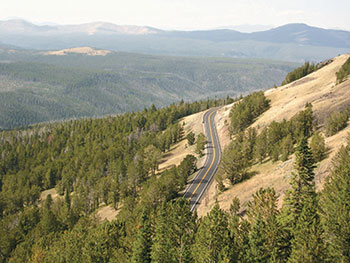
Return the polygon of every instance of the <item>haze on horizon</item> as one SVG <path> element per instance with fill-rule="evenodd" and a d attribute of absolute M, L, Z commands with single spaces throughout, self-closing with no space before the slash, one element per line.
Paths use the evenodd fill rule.
<path fill-rule="evenodd" d="M 348 14 L 350 7 L 350 1 L 346 0 L 311 0 L 307 1 L 299 0 L 292 1 L 270 0 L 221 0 L 217 1 L 209 0 L 151 0 L 147 1 L 137 0 L 122 1 L 118 0 L 103 0 L 95 1 L 77 0 L 73 1 L 69 0 L 34 0 L 28 1 L 18 0 L 6 1 L 0 9 L 0 20 L 6 20 L 12 18 L 21 18 L 36 23 L 78 24 L 99 21 L 109 22 L 121 25 L 138 25 L 150 26 L 162 29 L 174 29 L 183 30 L 225 28 L 238 25 L 278 26 L 290 23 L 305 23 L 316 27 L 350 30 L 350 20 Z"/>

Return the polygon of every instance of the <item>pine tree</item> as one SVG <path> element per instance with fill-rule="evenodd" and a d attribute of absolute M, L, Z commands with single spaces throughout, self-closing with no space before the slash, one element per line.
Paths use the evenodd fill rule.
<path fill-rule="evenodd" d="M 71 207 L 71 203 L 70 196 L 68 188 L 66 188 L 65 193 L 65 204 L 68 209 L 68 211 Z"/>
<path fill-rule="evenodd" d="M 282 210 L 284 222 L 290 230 L 295 228 L 298 218 L 301 213 L 303 205 L 303 198 L 309 193 L 314 191 L 314 186 L 313 182 L 314 176 L 314 163 L 312 155 L 307 143 L 307 140 L 304 136 L 297 147 L 295 155 L 296 159 L 294 167 L 295 171 L 293 174 L 290 184 L 292 189 L 287 192 L 285 198 Z"/>
<path fill-rule="evenodd" d="M 317 212 L 318 206 L 318 202 L 317 197 L 315 192 L 309 194 L 303 201 L 303 208 L 297 222 L 295 229 L 293 230 L 293 234 L 294 238 L 291 243 L 292 245 L 292 249 L 290 257 L 288 262 L 293 263 L 305 262 L 312 263 L 318 263 L 325 262 L 325 246 L 323 240 L 323 230 L 320 222 L 320 218 Z"/>
<path fill-rule="evenodd" d="M 152 262 L 193 262 L 190 251 L 190 249 L 193 243 L 196 226 L 195 222 L 196 218 L 190 210 L 188 201 L 182 198 L 170 202 L 167 204 L 163 204 L 156 221 L 155 230 L 151 254 Z"/>
<path fill-rule="evenodd" d="M 280 219 L 282 223 L 289 232 L 291 243 L 291 251 L 288 263 L 289 262 L 324 262 L 324 245 L 321 238 L 323 233 L 320 223 L 319 217 L 317 213 L 318 205 L 317 197 L 313 180 L 314 178 L 314 161 L 306 138 L 303 136 L 296 150 L 295 172 L 291 181 L 292 188 L 287 194 L 285 198 L 285 202 L 282 209 L 282 215 Z"/>
<path fill-rule="evenodd" d="M 262 232 L 264 228 L 264 225 L 261 218 L 257 218 L 255 223 L 252 228 L 249 234 L 249 249 L 247 255 L 247 262 L 255 263 L 256 262 L 268 262 L 269 257 L 265 247 L 267 241 L 264 237 L 264 236 Z"/>
<path fill-rule="evenodd" d="M 232 202 L 229 212 L 228 217 L 228 224 L 230 236 L 230 246 L 231 262 L 244 262 L 246 258 L 246 251 L 248 251 L 248 245 L 249 247 L 248 240 L 249 226 L 246 220 L 242 218 L 239 214 L 240 207 L 240 203 L 239 198 L 235 197 Z"/>
<path fill-rule="evenodd" d="M 48 234 L 55 231 L 59 228 L 59 223 L 51 210 L 51 205 L 52 207 L 53 200 L 50 194 L 49 194 L 46 199 L 44 205 L 42 209 L 42 214 L 40 222 L 41 231 L 46 234 Z"/>
<path fill-rule="evenodd" d="M 285 137 L 284 137 L 281 143 L 281 151 L 282 153 L 281 160 L 284 161 L 288 160 L 288 156 L 293 152 L 293 142 L 292 138 L 290 134 L 289 134 Z"/>
<path fill-rule="evenodd" d="M 237 139 L 232 142 L 226 147 L 222 156 L 222 160 L 220 166 L 220 173 L 226 176 L 230 181 L 232 185 L 243 180 L 247 173 L 247 169 L 249 165 L 249 161 L 243 148 L 243 143 Z"/>
<path fill-rule="evenodd" d="M 166 206 L 165 202 L 163 202 L 160 208 L 160 210 L 155 224 L 155 228 L 153 242 L 151 250 L 151 256 L 152 262 L 160 262 L 158 263 L 165 262 L 163 259 L 167 258 L 167 253 L 169 249 L 169 245 L 167 243 L 166 230 L 167 232 L 166 211 Z"/>
<path fill-rule="evenodd" d="M 325 157 L 326 151 L 326 147 L 324 137 L 319 133 L 317 132 L 312 136 L 310 146 L 313 157 L 316 163 L 320 161 Z"/>
<path fill-rule="evenodd" d="M 206 215 L 200 223 L 198 230 L 195 237 L 195 243 L 193 247 L 193 256 L 194 262 L 202 263 L 207 262 L 225 262 L 229 262 L 231 252 L 229 248 L 230 242 L 228 227 L 228 221 L 227 214 L 223 211 L 222 211 L 219 206 L 217 202 L 208 215 Z"/>
<path fill-rule="evenodd" d="M 188 133 L 186 137 L 187 140 L 189 145 L 193 145 L 195 142 L 195 135 L 192 131 Z"/>
<path fill-rule="evenodd" d="M 350 262 L 350 194 L 350 145 L 346 147 L 342 147 L 334 160 L 334 167 L 331 175 L 326 182 L 321 195 L 321 208 L 322 220 L 325 226 L 326 240 L 330 247 L 330 256 L 333 261 L 342 262 Z"/>
<path fill-rule="evenodd" d="M 269 188 L 265 189 L 260 189 L 253 197 L 253 201 L 248 204 L 247 216 L 252 228 L 249 235 L 249 239 L 248 262 L 284 262 L 286 255 L 285 246 L 289 244 L 285 240 L 285 231 L 279 223 L 277 219 L 279 215 L 279 211 L 277 208 L 277 199 L 278 197 L 273 188 Z"/>
<path fill-rule="evenodd" d="M 261 133 L 257 136 L 256 143 L 254 149 L 254 154 L 257 159 L 262 163 L 265 158 L 266 158 L 268 150 L 268 133 L 266 128 L 264 128 Z"/>
<path fill-rule="evenodd" d="M 205 135 L 202 133 L 201 133 L 197 136 L 196 143 L 196 153 L 200 155 L 201 156 L 203 156 L 203 152 L 205 148 L 205 146 L 207 143 Z"/>
<path fill-rule="evenodd" d="M 149 218 L 145 210 L 142 214 L 141 220 L 141 224 L 135 241 L 133 245 L 133 249 L 132 260 L 133 263 L 144 263 L 151 262 L 151 258 L 150 255 L 152 242 L 151 237 L 152 232 L 150 223 Z"/>

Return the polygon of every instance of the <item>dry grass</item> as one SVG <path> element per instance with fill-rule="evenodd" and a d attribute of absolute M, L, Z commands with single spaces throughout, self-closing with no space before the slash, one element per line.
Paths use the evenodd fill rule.
<path fill-rule="evenodd" d="M 223 150 L 229 143 L 230 142 L 229 127 L 230 120 L 229 119 L 229 114 L 232 107 L 234 103 L 232 103 L 232 104 L 224 106 L 218 110 L 216 115 L 215 117 L 215 121 L 219 138 L 220 142 L 220 146 L 221 146 Z"/>
<path fill-rule="evenodd" d="M 43 54 L 46 55 L 56 55 L 60 56 L 70 54 L 68 53 L 73 53 L 82 54 L 90 56 L 105 56 L 110 53 L 112 52 L 108 50 L 97 50 L 90 47 L 76 47 L 78 48 L 73 48 L 61 50 L 44 52 Z"/>
<path fill-rule="evenodd" d="M 94 214 L 95 215 L 102 221 L 107 220 L 107 221 L 111 221 L 116 218 L 117 214 L 119 213 L 119 209 L 117 210 L 112 207 L 113 206 L 108 205 L 106 206 L 102 206 L 99 208 L 98 208 Z M 55 188 L 54 188 L 43 191 L 41 194 L 40 199 L 41 202 L 45 200 L 49 194 L 50 194 L 53 200 L 58 200 L 58 198 L 59 198 L 63 199 L 63 196 L 58 195 L 58 194 Z"/>
<path fill-rule="evenodd" d="M 186 138 L 171 147 L 170 151 L 164 154 L 160 164 L 158 172 L 161 172 L 165 170 L 170 168 L 175 165 L 179 165 L 188 154 L 194 155 L 198 158 L 199 157 L 195 152 L 195 145 L 188 146 Z M 204 133 L 204 129 L 202 123 L 204 112 L 200 112 L 186 117 L 180 120 L 181 125 L 184 121 L 185 123 L 184 130 L 185 132 L 184 137 L 191 131 L 197 135 L 200 133 Z M 205 157 L 203 157 L 198 160 L 198 165 L 199 167 L 205 162 Z"/>
<path fill-rule="evenodd" d="M 117 210 L 112 207 L 113 206 L 107 205 L 109 206 L 104 206 L 99 208 L 96 212 L 97 217 L 102 221 L 108 220 L 106 221 L 111 221 L 115 219 L 119 212 L 119 209 Z"/>
<path fill-rule="evenodd" d="M 59 196 L 55 188 L 52 188 L 41 192 L 40 199 L 38 200 L 42 201 L 46 200 L 47 196 L 50 195 L 51 195 L 52 199 L 54 200 L 59 197 Z"/>
<path fill-rule="evenodd" d="M 336 86 L 336 73 L 350 55 L 345 55 L 334 58 L 333 62 L 321 69 L 297 81 L 284 86 L 268 90 L 264 93 L 271 101 L 271 108 L 258 118 L 258 120 L 251 126 L 259 128 L 266 126 L 274 120 L 279 121 L 290 118 L 303 109 L 307 102 L 311 102 L 321 128 L 330 112 L 341 109 L 350 104 L 350 79 Z M 285 192 L 289 187 L 289 183 L 293 169 L 294 157 L 290 156 L 289 160 L 285 162 L 268 162 L 261 164 L 254 165 L 251 170 L 258 174 L 243 182 L 233 186 L 229 186 L 229 189 L 222 193 L 218 194 L 216 182 L 212 183 L 197 209 L 198 215 L 203 216 L 211 209 L 217 200 L 222 208 L 228 210 L 234 197 L 238 197 L 241 201 L 242 211 L 246 208 L 247 203 L 251 200 L 252 195 L 261 187 L 274 187 L 279 196 L 279 206 L 281 206 Z M 318 164 L 315 170 L 316 178 L 315 176 L 316 190 L 321 191 L 326 177 L 330 174 L 332 165 L 332 159 L 342 145 L 344 145 L 347 137 L 350 131 L 349 125 L 347 128 L 331 137 L 326 138 L 326 144 L 329 149 L 328 157 Z M 224 124 L 230 111 L 230 107 L 225 107 L 220 111 L 216 120 L 218 129 L 219 137 L 222 146 L 226 146 L 229 142 L 228 125 Z"/>
<path fill-rule="evenodd" d="M 271 100 L 271 108 L 262 115 L 252 126 L 267 126 L 272 120 L 279 121 L 284 119 L 289 119 L 301 110 L 302 110 L 307 102 L 311 102 L 313 106 L 313 109 L 317 117 L 321 117 L 320 124 L 323 124 L 324 119 L 323 116 L 328 116 L 329 112 L 339 108 L 343 105 L 350 103 L 350 97 L 349 80 L 344 82 L 340 85 L 336 85 L 336 73 L 342 65 L 343 65 L 350 55 L 344 55 L 334 58 L 333 62 L 317 71 L 301 79 L 287 85 L 279 87 L 275 89 L 271 89 L 265 92 L 266 97 Z"/>

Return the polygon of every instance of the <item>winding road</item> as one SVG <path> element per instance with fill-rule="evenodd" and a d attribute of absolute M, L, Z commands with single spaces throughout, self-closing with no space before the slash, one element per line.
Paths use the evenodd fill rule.
<path fill-rule="evenodd" d="M 187 188 L 184 195 L 187 199 L 190 199 L 190 203 L 191 211 L 193 211 L 199 203 L 199 202 L 205 191 L 212 181 L 213 177 L 217 170 L 221 157 L 221 149 L 214 120 L 216 112 L 218 108 L 208 110 L 203 117 L 205 133 L 207 138 L 207 155 L 206 162 L 197 175 Z"/>

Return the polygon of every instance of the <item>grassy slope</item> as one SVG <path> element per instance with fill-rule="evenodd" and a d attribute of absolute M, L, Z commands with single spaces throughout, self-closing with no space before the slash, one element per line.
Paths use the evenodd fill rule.
<path fill-rule="evenodd" d="M 266 91 L 265 94 L 271 101 L 271 108 L 262 115 L 258 119 L 253 125 L 255 127 L 263 127 L 269 124 L 272 120 L 280 121 L 284 118 L 288 119 L 304 108 L 307 101 L 313 103 L 313 109 L 318 119 L 321 131 L 326 118 L 331 111 L 340 110 L 350 103 L 350 79 L 336 86 L 336 76 L 335 74 L 350 55 L 345 55 L 335 58 L 333 62 L 327 66 L 301 79 L 287 85 Z M 207 213 L 214 204 L 217 199 L 221 207 L 228 210 L 233 199 L 236 195 L 241 201 L 243 211 L 251 197 L 259 188 L 264 187 L 272 186 L 280 196 L 280 205 L 285 192 L 289 187 L 290 176 L 293 170 L 294 156 L 290 156 L 289 160 L 285 162 L 280 161 L 273 163 L 270 161 L 261 165 L 256 165 L 252 167 L 253 171 L 257 172 L 257 175 L 239 184 L 235 185 L 223 193 L 219 195 L 216 189 L 216 181 L 211 185 L 198 209 L 198 214 L 201 216 Z M 329 175 L 332 166 L 331 160 L 338 150 L 345 142 L 350 130 L 350 125 L 346 129 L 333 136 L 326 138 L 326 144 L 329 149 L 328 158 L 320 162 L 315 170 L 316 176 L 315 181 L 317 190 L 322 189 L 325 178 Z M 227 106 L 219 112 L 216 120 L 219 128 L 219 136 L 223 146 L 229 142 L 227 126 L 223 123 L 228 119 L 228 113 L 231 108 Z"/>
<path fill-rule="evenodd" d="M 39 122 L 86 116 L 98 116 L 142 109 L 153 104 L 163 106 L 182 99 L 187 100 L 197 100 L 215 96 L 222 97 L 227 95 L 234 96 L 270 87 L 275 83 L 279 83 L 287 72 L 293 68 L 296 64 L 264 60 L 253 60 L 218 58 L 191 58 L 151 56 L 114 52 L 105 56 L 90 56 L 75 54 L 63 56 L 45 55 L 41 52 L 35 51 L 18 51 L 0 50 L 0 128 L 11 128 Z"/>

